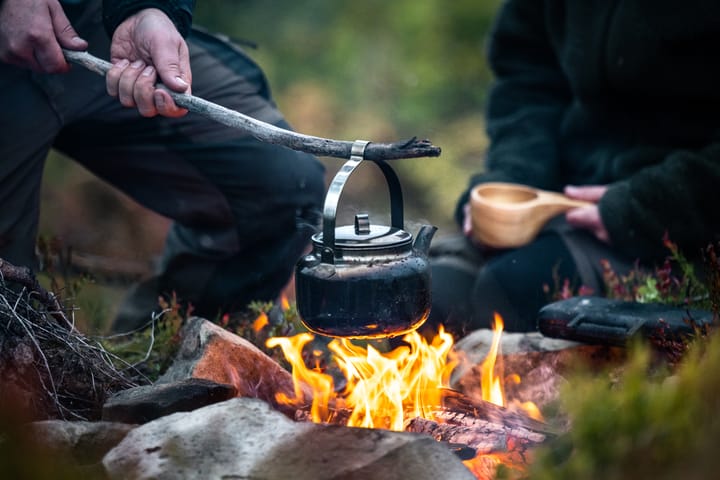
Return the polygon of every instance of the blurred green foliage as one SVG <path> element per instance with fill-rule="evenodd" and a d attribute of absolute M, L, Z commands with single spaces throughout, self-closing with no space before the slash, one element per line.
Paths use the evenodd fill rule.
<path fill-rule="evenodd" d="M 627 364 L 618 376 L 579 373 L 568 381 L 561 395 L 563 407 L 571 419 L 570 431 L 555 442 L 542 448 L 530 468 L 529 479 L 569 479 L 698 479 L 715 478 L 720 467 L 720 457 L 715 453 L 720 432 L 720 337 L 713 335 L 697 340 L 679 366 L 673 370 L 657 365 L 648 346 L 636 345 Z"/>
<path fill-rule="evenodd" d="M 444 150 L 440 159 L 410 159 L 394 162 L 406 192 L 406 217 L 439 225 L 442 234 L 455 227 L 452 218 L 454 206 L 470 175 L 482 168 L 482 157 L 486 144 L 482 112 L 491 76 L 485 56 L 485 43 L 499 0 L 473 1 L 411 0 L 350 2 L 269 0 L 261 1 L 212 0 L 197 3 L 195 23 L 239 40 L 256 43 L 259 47 L 246 50 L 264 69 L 280 107 L 297 130 L 314 135 L 349 140 L 360 138 L 378 141 L 392 141 L 416 136 L 429 139 Z M 360 186 L 347 189 L 352 203 L 364 202 L 377 182 L 371 171 L 366 180 L 353 180 Z M 385 196 L 374 202 L 370 199 L 370 210 L 382 212 L 386 209 Z M 339 159 L 326 160 L 330 177 L 341 164 Z"/>
<path fill-rule="evenodd" d="M 499 0 L 473 1 L 411 0 L 348 2 L 317 0 L 294 2 L 283 0 L 213 0 L 198 2 L 195 23 L 235 38 L 257 43 L 260 47 L 253 54 L 260 62 L 280 95 L 291 89 L 294 84 L 310 82 L 320 87 L 325 94 L 345 110 L 360 108 L 376 112 L 402 131 L 420 131 L 468 114 L 477 114 L 483 103 L 490 76 L 484 53 L 484 41 Z"/>

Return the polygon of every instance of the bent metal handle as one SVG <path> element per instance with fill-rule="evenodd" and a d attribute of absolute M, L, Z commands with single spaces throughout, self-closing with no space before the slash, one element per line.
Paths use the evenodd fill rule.
<path fill-rule="evenodd" d="M 362 140 L 357 140 L 352 144 L 351 157 L 338 171 L 329 186 L 325 201 L 323 215 L 323 239 L 322 262 L 327 263 L 334 263 L 335 230 L 337 209 L 342 191 L 349 177 L 363 160 L 364 152 L 369 142 Z M 403 210 L 403 201 L 401 185 L 396 174 L 389 164 L 383 161 L 373 161 L 380 168 L 386 179 L 390 193 L 391 219 L 392 228 L 402 229 L 404 225 Z"/>
<path fill-rule="evenodd" d="M 277 144 L 296 150 L 316 155 L 348 159 L 351 155 L 353 142 L 329 139 L 292 132 L 261 121 L 193 95 L 175 92 L 158 83 L 158 88 L 164 88 L 178 106 L 227 126 L 239 129 L 266 143 Z M 387 160 L 403 158 L 438 157 L 442 150 L 427 140 L 418 140 L 414 136 L 412 139 L 391 143 L 371 143 L 367 146 L 364 156 L 365 160 Z M 106 75 L 112 64 L 85 52 L 63 49 L 64 56 L 68 61 L 81 66 L 102 76 Z"/>

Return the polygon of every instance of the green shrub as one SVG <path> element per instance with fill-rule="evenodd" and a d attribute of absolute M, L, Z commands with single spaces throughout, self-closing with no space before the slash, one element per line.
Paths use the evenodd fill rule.
<path fill-rule="evenodd" d="M 627 479 L 714 478 L 720 466 L 720 457 L 715 453 L 716 443 L 720 438 L 720 338 L 713 334 L 696 340 L 690 347 L 686 356 L 673 370 L 656 362 L 649 346 L 637 344 L 633 347 L 628 362 L 615 380 L 609 375 L 598 376 L 580 372 L 571 379 L 561 394 L 563 409 L 570 418 L 571 426 L 567 433 L 539 450 L 528 475 L 534 479 Z"/>

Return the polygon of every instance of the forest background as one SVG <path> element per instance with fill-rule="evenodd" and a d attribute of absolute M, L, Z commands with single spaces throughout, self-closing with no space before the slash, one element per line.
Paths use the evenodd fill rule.
<path fill-rule="evenodd" d="M 427 138 L 443 149 L 440 157 L 394 161 L 405 195 L 406 228 L 413 233 L 421 222 L 439 226 L 438 237 L 456 232 L 451 213 L 471 174 L 481 170 L 486 143 L 482 110 L 492 77 L 485 56 L 487 35 L 500 0 L 393 0 L 367 0 L 360 2 L 322 0 L 201 0 L 197 2 L 195 24 L 236 40 L 266 72 L 275 100 L 297 132 L 342 140 L 392 141 L 414 137 Z M 40 233 L 56 260 L 56 270 L 83 257 L 96 267 L 78 288 L 64 287 L 78 309 L 76 317 L 85 330 L 104 331 L 126 289 L 139 273 L 150 270 L 160 251 L 169 220 L 149 212 L 58 153 L 52 151 L 45 170 Z M 347 223 L 355 208 L 370 212 L 372 223 L 387 224 L 389 210 L 385 182 L 373 165 L 366 165 L 350 178 L 341 200 L 340 223 Z M 327 167 L 327 182 L 344 163 L 342 159 L 320 158 Z"/>

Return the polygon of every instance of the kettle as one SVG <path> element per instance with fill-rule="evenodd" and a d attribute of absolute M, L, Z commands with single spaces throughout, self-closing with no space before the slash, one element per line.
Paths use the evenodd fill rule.
<path fill-rule="evenodd" d="M 336 227 L 336 215 L 340 196 L 348 178 L 363 160 L 364 150 L 369 142 L 358 140 L 352 146 L 350 158 L 337 173 L 330 185 L 325 199 L 322 231 L 312 236 L 312 251 L 299 260 L 295 270 L 296 304 L 301 321 L 311 331 L 325 336 L 358 338 L 373 338 L 397 336 L 416 329 L 428 318 L 431 305 L 431 277 L 427 255 L 436 227 L 427 225 L 421 227 L 414 242 L 411 234 L 403 230 L 403 199 L 399 179 L 389 164 L 381 160 L 373 160 L 383 173 L 390 192 L 391 226 L 372 225 L 367 213 L 356 213 L 353 225 Z"/>

